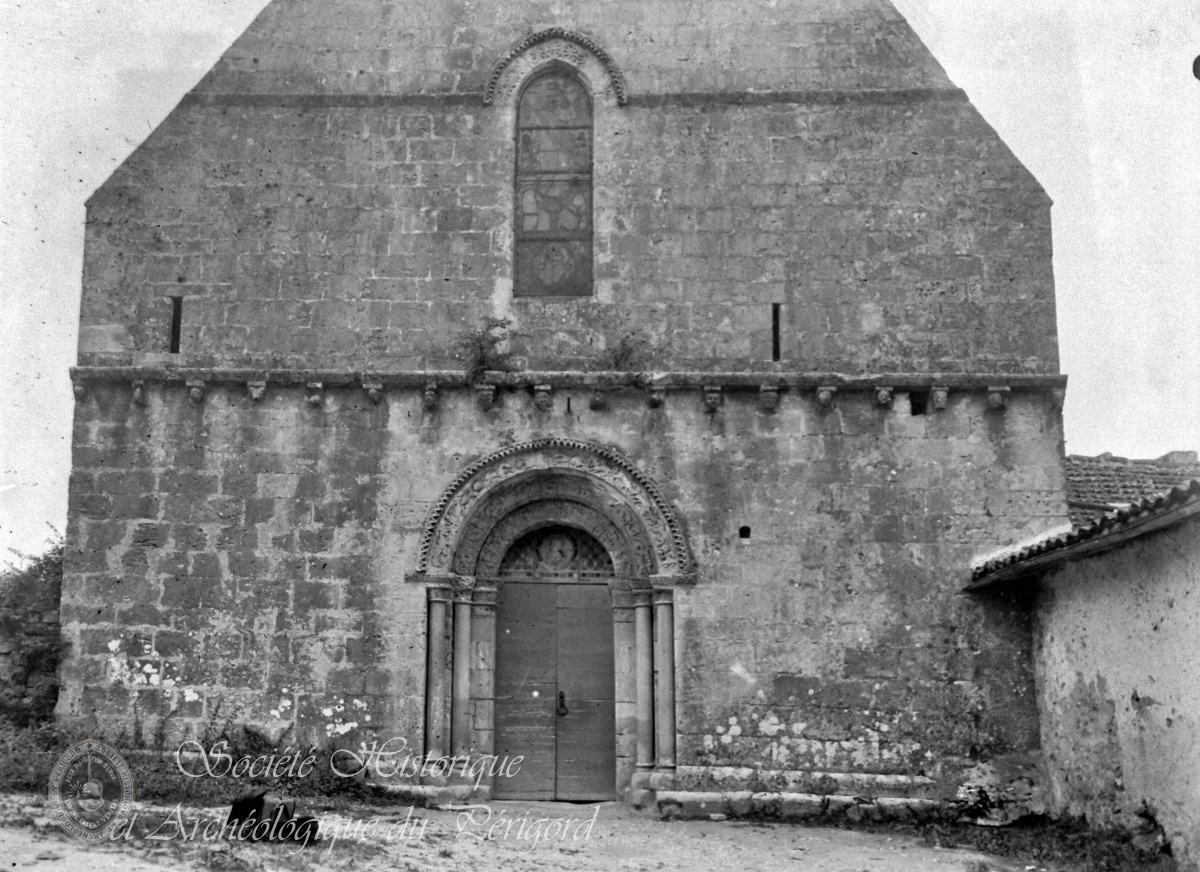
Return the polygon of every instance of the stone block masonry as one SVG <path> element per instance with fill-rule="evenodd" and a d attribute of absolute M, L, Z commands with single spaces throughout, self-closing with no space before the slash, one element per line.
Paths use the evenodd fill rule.
<path fill-rule="evenodd" d="M 754 10 L 731 0 L 583 3 L 416 0 L 276 0 L 88 203 L 63 625 L 73 652 L 64 668 L 59 718 L 144 744 L 146 736 L 192 737 L 233 718 L 282 741 L 356 744 L 400 735 L 415 750 L 491 752 L 497 735 L 498 568 L 510 535 L 553 522 L 586 534 L 612 559 L 615 745 L 583 752 L 615 763 L 617 793 L 754 791 L 788 797 L 878 792 L 922 803 L 953 795 L 979 761 L 1023 761 L 1038 745 L 1025 604 L 961 598 L 971 556 L 1063 521 L 1061 400 L 1051 269 L 1049 199 L 886 1 L 783 0 Z M 535 204 L 571 203 L 552 219 L 572 246 L 590 246 L 591 273 L 538 280 L 583 296 L 532 297 L 515 288 L 516 193 L 517 118 L 524 85 L 552 69 L 591 110 L 590 142 L 547 148 L 545 186 L 569 151 L 574 193 L 524 188 Z"/>
<path fill-rule="evenodd" d="M 435 46 L 441 38 L 472 62 L 447 85 L 411 55 L 348 81 L 323 75 L 319 87 L 278 69 L 323 31 L 296 31 L 307 10 L 290 7 L 289 23 L 266 16 L 89 201 L 80 364 L 126 364 L 170 350 L 172 297 L 182 297 L 179 360 L 188 364 L 409 369 L 459 367 L 454 338 L 494 314 L 512 319 L 514 362 L 532 369 L 595 368 L 625 337 L 638 334 L 660 370 L 772 369 L 772 305 L 780 305 L 780 359 L 799 371 L 1054 373 L 1056 366 L 1048 198 L 958 90 L 915 45 L 904 63 L 866 52 L 845 25 L 811 20 L 842 15 L 798 3 L 794 22 L 781 12 L 761 52 L 735 42 L 740 26 L 722 34 L 728 56 L 682 27 L 643 49 L 605 13 L 588 34 L 611 53 L 629 81 L 629 102 L 622 107 L 595 82 L 593 172 L 594 296 L 587 300 L 511 299 L 514 140 L 510 94 L 483 106 L 484 81 L 525 7 L 517 3 L 505 27 L 420 31 Z M 875 9 L 856 23 L 899 46 L 915 40 L 902 23 Z M 691 60 L 669 76 L 655 68 L 675 42 Z M 387 5 L 348 4 L 392 34 Z M 773 70 L 771 83 L 733 79 L 760 67 Z M 667 4 L 686 17 L 704 4 Z M 370 74 L 387 79 L 376 91 L 362 87 Z"/>
<path fill-rule="evenodd" d="M 639 461 L 685 518 L 699 572 L 694 586 L 675 594 L 679 764 L 693 787 L 712 789 L 726 769 L 856 772 L 921 777 L 945 794 L 974 760 L 1027 752 L 1038 744 L 1026 614 L 1017 602 L 999 609 L 954 595 L 980 542 L 1000 543 L 1057 522 L 1062 512 L 1057 452 L 1028 437 L 1059 426 L 1044 392 L 1020 392 L 997 423 L 981 390 L 955 392 L 938 415 L 912 415 L 906 392 L 882 410 L 870 390 L 843 391 L 834 410 L 822 412 L 811 392 L 785 391 L 775 412 L 763 412 L 756 391 L 729 389 L 715 415 L 704 407 L 701 390 L 670 390 L 656 409 L 641 389 L 615 389 L 602 410 L 589 407 L 590 388 L 556 388 L 549 412 L 537 408 L 532 389 L 502 388 L 491 411 L 480 410 L 470 389 L 444 389 L 437 409 L 424 409 L 421 389 L 390 389 L 377 405 L 357 386 L 329 389 L 320 408 L 308 405 L 304 387 L 272 387 L 256 402 L 242 385 L 210 384 L 203 404 L 193 403 L 182 386 L 149 381 L 146 406 L 133 404 L 128 383 L 89 382 L 76 441 L 63 623 L 75 653 L 64 672 L 63 719 L 98 722 L 109 733 L 159 732 L 181 741 L 232 715 L 275 736 L 324 743 L 404 736 L 419 744 L 425 691 L 425 590 L 407 583 L 428 513 L 449 481 L 472 460 L 512 442 L 554 435 L 611 444 Z"/>

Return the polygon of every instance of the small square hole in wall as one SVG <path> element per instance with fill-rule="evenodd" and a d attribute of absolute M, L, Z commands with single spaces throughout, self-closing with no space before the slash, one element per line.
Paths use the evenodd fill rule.
<path fill-rule="evenodd" d="M 739 539 L 743 540 L 747 540 L 751 538 L 751 530 L 750 526 L 740 526 L 738 533 Z"/>
<path fill-rule="evenodd" d="M 914 416 L 927 414 L 930 396 L 928 391 L 920 391 L 914 390 L 909 393 L 910 406 L 911 414 Z"/>

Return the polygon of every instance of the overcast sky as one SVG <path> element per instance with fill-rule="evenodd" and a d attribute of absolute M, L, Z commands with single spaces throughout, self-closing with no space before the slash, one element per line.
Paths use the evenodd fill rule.
<path fill-rule="evenodd" d="M 1154 457 L 1172 449 L 1200 449 L 1200 81 L 1192 76 L 1192 61 L 1200 52 L 1200 4 L 1193 0 L 893 0 L 950 74 L 1052 196 L 1061 368 L 1070 376 L 1065 417 L 1068 453 Z M 72 399 L 67 369 L 74 363 L 81 273 L 83 202 L 165 116 L 257 14 L 267 0 L 0 0 L 0 398 L 0 564 L 9 547 L 37 552 L 49 532 L 45 524 L 65 525 Z"/>

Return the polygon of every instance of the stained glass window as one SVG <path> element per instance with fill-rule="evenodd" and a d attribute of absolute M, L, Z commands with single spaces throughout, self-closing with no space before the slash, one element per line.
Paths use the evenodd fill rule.
<path fill-rule="evenodd" d="M 592 113 L 590 97 L 580 82 L 563 71 L 551 71 L 537 77 L 523 91 L 518 108 L 517 139 L 514 296 L 589 296 L 592 292 L 592 153 Z"/>

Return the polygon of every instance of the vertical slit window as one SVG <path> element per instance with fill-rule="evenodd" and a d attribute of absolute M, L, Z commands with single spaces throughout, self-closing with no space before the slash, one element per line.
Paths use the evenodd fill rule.
<path fill-rule="evenodd" d="M 771 303 L 772 323 L 772 361 L 781 361 L 781 342 L 780 327 L 781 307 L 780 303 Z"/>
<path fill-rule="evenodd" d="M 560 69 L 537 76 L 524 90 L 519 101 L 516 139 L 514 296 L 591 296 L 592 290 L 592 108 L 589 93 L 577 79 Z"/>
<path fill-rule="evenodd" d="M 170 353 L 180 353 L 181 330 L 182 314 L 182 297 L 175 296 L 170 298 L 172 305 L 172 312 L 169 345 L 169 349 Z"/>

